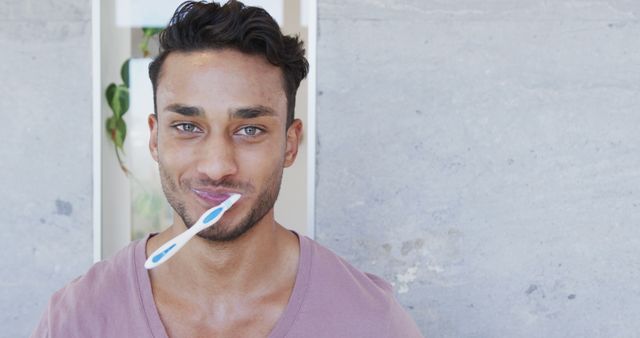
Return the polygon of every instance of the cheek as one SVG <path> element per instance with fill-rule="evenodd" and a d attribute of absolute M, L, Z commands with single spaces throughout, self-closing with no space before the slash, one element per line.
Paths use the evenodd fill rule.
<path fill-rule="evenodd" d="M 193 159 L 193 150 L 192 148 L 177 144 L 174 142 L 163 142 L 160 140 L 158 144 L 158 153 L 159 163 L 165 167 L 165 170 L 169 170 L 172 172 L 189 167 L 190 163 L 190 159 Z"/>
<path fill-rule="evenodd" d="M 274 172 L 277 172 L 283 169 L 284 159 L 284 151 L 282 146 L 273 145 L 268 147 L 261 147 L 244 151 L 238 151 L 236 156 L 240 170 L 245 177 L 249 177 L 253 181 L 257 181 L 258 179 L 263 180 L 272 176 Z"/>

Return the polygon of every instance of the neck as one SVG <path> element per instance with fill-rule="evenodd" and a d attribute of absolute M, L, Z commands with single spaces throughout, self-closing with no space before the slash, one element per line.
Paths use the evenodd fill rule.
<path fill-rule="evenodd" d="M 272 210 L 247 232 L 235 240 L 227 242 L 214 242 L 195 236 L 173 257 L 162 265 L 150 271 L 150 278 L 154 291 L 171 294 L 187 301 L 192 300 L 195 304 L 206 300 L 215 300 L 219 302 L 221 298 L 238 299 L 238 295 L 260 298 L 276 291 L 274 287 L 292 286 L 295 279 L 299 250 L 297 237 L 274 221 Z M 170 228 L 151 238 L 147 244 L 147 256 L 161 245 L 186 229 L 181 223 L 175 222 Z"/>

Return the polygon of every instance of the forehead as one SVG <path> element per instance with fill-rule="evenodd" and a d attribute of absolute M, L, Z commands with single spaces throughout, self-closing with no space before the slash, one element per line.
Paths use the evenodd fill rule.
<path fill-rule="evenodd" d="M 251 55 L 228 49 L 187 52 L 173 52 L 168 55 L 163 64 L 159 78 L 156 97 L 159 111 L 172 104 L 183 104 L 202 107 L 207 111 L 227 111 L 236 107 L 262 105 L 270 108 L 279 113 L 286 114 L 286 96 L 284 91 L 282 71 L 277 67 L 271 64 L 263 56 Z"/>

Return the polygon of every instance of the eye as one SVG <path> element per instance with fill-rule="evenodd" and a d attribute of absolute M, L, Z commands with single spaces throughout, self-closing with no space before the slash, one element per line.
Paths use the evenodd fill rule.
<path fill-rule="evenodd" d="M 257 127 L 253 126 L 248 126 L 240 129 L 237 134 L 245 136 L 256 136 L 262 133 L 264 131 L 263 130 Z"/>
<path fill-rule="evenodd" d="M 201 130 L 195 125 L 191 123 L 181 123 L 174 125 L 174 129 L 175 128 L 181 132 L 190 133 L 194 133 L 201 132 Z"/>

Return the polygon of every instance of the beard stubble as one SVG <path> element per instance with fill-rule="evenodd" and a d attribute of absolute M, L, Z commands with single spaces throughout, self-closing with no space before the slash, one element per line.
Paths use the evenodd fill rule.
<path fill-rule="evenodd" d="M 253 228 L 272 209 L 279 194 L 283 172 L 281 166 L 275 169 L 265 183 L 265 188 L 258 194 L 256 202 L 251 207 L 249 213 L 245 216 L 236 224 L 229 224 L 221 220 L 216 224 L 201 231 L 197 235 L 204 239 L 215 242 L 227 242 L 235 240 Z M 197 220 L 191 217 L 188 213 L 185 204 L 178 196 L 180 192 L 191 193 L 190 188 L 190 183 L 184 180 L 180 186 L 171 178 L 170 173 L 165 170 L 159 160 L 158 164 L 162 188 L 169 203 L 182 220 L 188 229 L 193 226 Z M 233 189 L 242 188 L 246 191 L 252 191 L 252 185 L 239 183 L 225 179 L 218 181 L 198 181 L 202 186 L 231 188 Z"/>

